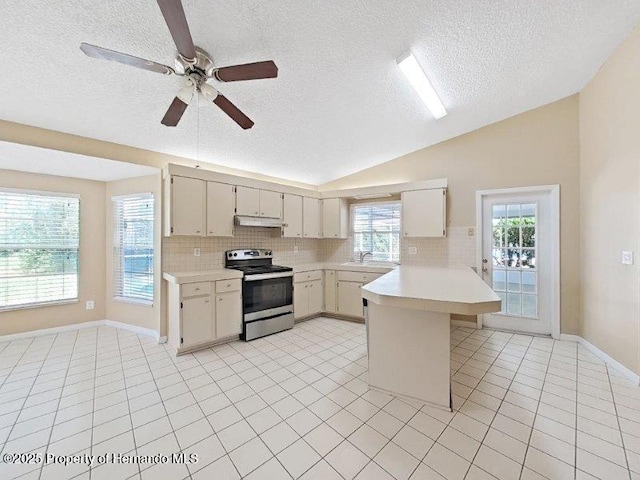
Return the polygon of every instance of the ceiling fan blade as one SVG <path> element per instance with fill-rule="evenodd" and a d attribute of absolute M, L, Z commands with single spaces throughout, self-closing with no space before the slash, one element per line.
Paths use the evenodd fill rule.
<path fill-rule="evenodd" d="M 85 43 L 81 43 L 80 50 L 88 56 L 93 58 L 109 60 L 124 64 L 138 68 L 164 74 L 171 74 L 175 73 L 174 69 L 168 66 L 127 54 L 111 50 L 90 44 Z"/>
<path fill-rule="evenodd" d="M 212 102 L 216 105 L 239 125 L 244 129 L 250 129 L 255 123 L 250 119 L 240 110 L 231 102 L 224 96 L 219 93 Z"/>
<path fill-rule="evenodd" d="M 188 104 L 183 101 L 179 98 L 175 97 L 167 111 L 162 119 L 161 123 L 166 126 L 174 127 L 178 124 L 188 105 Z"/>
<path fill-rule="evenodd" d="M 183 58 L 190 62 L 195 62 L 196 58 L 196 52 L 181 0 L 156 0 L 160 8 L 178 51 Z"/>
<path fill-rule="evenodd" d="M 261 62 L 258 62 L 219 68 L 215 69 L 212 76 L 214 76 L 217 80 L 225 82 L 239 81 L 270 78 L 276 78 L 278 74 L 278 68 L 273 61 L 265 61 Z"/>

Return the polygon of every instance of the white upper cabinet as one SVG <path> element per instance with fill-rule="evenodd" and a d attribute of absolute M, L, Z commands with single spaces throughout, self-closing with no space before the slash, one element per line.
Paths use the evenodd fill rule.
<path fill-rule="evenodd" d="M 303 199 L 301 196 L 288 194 L 283 194 L 283 224 L 282 237 L 289 237 L 298 238 L 302 237 L 303 223 Z"/>
<path fill-rule="evenodd" d="M 201 236 L 205 234 L 205 186 L 206 182 L 204 180 L 175 176 L 171 176 L 165 190 L 170 197 L 165 201 L 165 208 L 169 207 L 165 215 L 165 236 L 178 235 Z"/>
<path fill-rule="evenodd" d="M 265 190 L 259 190 L 260 210 L 260 217 L 277 218 L 282 219 L 282 193 Z"/>
<path fill-rule="evenodd" d="M 206 235 L 211 236 L 233 236 L 234 230 L 235 198 L 235 187 L 231 185 L 214 182 L 207 182 L 206 190 L 207 196 L 206 222 L 207 226 Z"/>
<path fill-rule="evenodd" d="M 320 200 L 315 198 L 303 197 L 303 237 L 308 238 L 321 238 L 321 221 Z"/>
<path fill-rule="evenodd" d="M 402 229 L 404 237 L 444 237 L 446 234 L 446 189 L 442 188 L 437 189 L 421 190 L 403 192 L 401 195 L 402 203 Z"/>
<path fill-rule="evenodd" d="M 237 215 L 246 216 L 278 218 L 282 218 L 282 198 L 280 193 L 272 191 L 264 190 L 241 186 L 236 186 L 236 210 Z"/>
<path fill-rule="evenodd" d="M 260 212 L 260 190 L 253 188 L 241 186 L 236 186 L 236 211 L 237 215 L 246 216 L 259 216 Z"/>
<path fill-rule="evenodd" d="M 346 199 L 336 198 L 322 199 L 322 238 L 348 238 L 348 204 Z"/>

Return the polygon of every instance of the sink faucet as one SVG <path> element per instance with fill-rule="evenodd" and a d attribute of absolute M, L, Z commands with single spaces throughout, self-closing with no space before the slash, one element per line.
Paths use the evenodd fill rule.
<path fill-rule="evenodd" d="M 366 256 L 368 255 L 372 255 L 372 252 L 370 251 L 365 252 L 361 251 L 359 253 L 359 263 L 363 263 Z"/>

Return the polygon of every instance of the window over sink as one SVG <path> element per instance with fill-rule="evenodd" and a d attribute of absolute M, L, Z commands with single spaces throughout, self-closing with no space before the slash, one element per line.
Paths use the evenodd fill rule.
<path fill-rule="evenodd" d="M 390 202 L 376 202 L 352 204 L 351 209 L 351 218 L 352 259 L 359 262 L 363 254 L 370 253 L 364 257 L 364 261 L 389 262 L 399 262 L 400 258 L 401 206 L 400 200 Z"/>

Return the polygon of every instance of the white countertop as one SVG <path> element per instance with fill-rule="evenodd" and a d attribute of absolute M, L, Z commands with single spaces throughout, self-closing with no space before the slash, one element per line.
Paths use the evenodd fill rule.
<path fill-rule="evenodd" d="M 383 274 L 391 271 L 396 267 L 388 266 L 371 265 L 352 263 L 327 263 L 317 262 L 315 263 L 300 264 L 292 265 L 287 265 L 292 267 L 294 273 L 306 272 L 308 271 L 321 270 L 351 271 L 369 273 L 379 273 Z"/>
<path fill-rule="evenodd" d="M 237 270 L 221 268 L 223 269 L 197 271 L 163 272 L 163 278 L 172 283 L 178 284 L 198 282 L 202 282 L 234 279 L 243 277 L 243 273 Z"/>
<path fill-rule="evenodd" d="M 470 315 L 500 311 L 501 303 L 496 293 L 470 268 L 454 268 L 411 266 L 400 266 L 372 282 L 362 287 L 362 296 L 369 301 L 382 305 L 437 312 Z"/>

